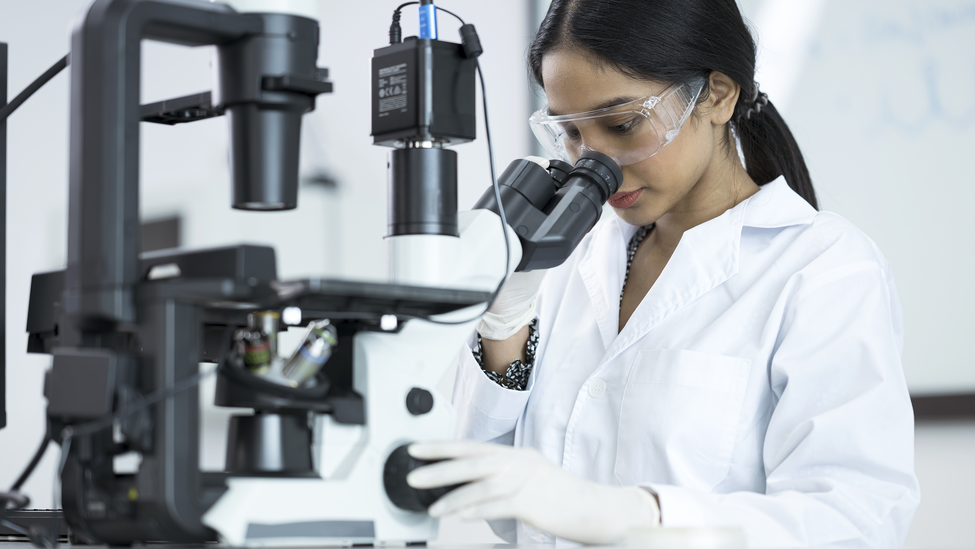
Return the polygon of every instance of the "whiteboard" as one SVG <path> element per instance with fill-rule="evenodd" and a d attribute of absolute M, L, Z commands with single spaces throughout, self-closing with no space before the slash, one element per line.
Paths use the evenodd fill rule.
<path fill-rule="evenodd" d="M 768 0 L 741 3 L 760 41 L 760 85 L 780 108 L 796 137 L 807 161 L 822 209 L 833 211 L 849 219 L 877 243 L 892 266 L 905 317 L 904 371 L 912 394 L 975 392 L 975 360 L 972 349 L 975 329 L 975 229 L 972 211 L 975 206 L 975 0 Z"/>

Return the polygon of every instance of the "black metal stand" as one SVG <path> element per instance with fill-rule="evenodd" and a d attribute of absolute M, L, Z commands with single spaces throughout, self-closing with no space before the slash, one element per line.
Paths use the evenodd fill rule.
<path fill-rule="evenodd" d="M 5 394 L 6 386 L 5 379 L 6 325 L 5 321 L 6 309 L 6 179 L 6 120 L 0 120 L 0 312 L 0 366 L 0 430 L 6 426 L 6 399 Z M 0 109 L 7 104 L 8 52 L 8 44 L 0 42 Z"/>
<path fill-rule="evenodd" d="M 61 510 L 35 509 L 8 510 L 3 518 L 25 529 L 38 528 L 52 533 L 57 532 L 54 538 L 63 543 L 69 542 L 70 529 Z M 30 543 L 29 539 L 20 533 L 0 524 L 0 537 L 6 541 Z"/>

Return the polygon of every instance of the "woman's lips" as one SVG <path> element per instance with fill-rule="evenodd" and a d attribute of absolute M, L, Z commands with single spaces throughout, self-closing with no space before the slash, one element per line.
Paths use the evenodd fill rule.
<path fill-rule="evenodd" d="M 608 201 L 611 206 L 618 209 L 624 209 L 629 207 L 638 199 L 641 194 L 643 189 L 639 189 L 635 191 L 626 193 L 618 192 L 610 197 Z"/>

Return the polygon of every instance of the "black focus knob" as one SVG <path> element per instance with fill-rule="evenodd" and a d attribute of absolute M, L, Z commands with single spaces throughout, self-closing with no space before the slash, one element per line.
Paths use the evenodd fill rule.
<path fill-rule="evenodd" d="M 447 493 L 461 485 L 457 485 L 426 490 L 419 490 L 411 487 L 407 484 L 406 477 L 414 469 L 437 462 L 433 461 L 418 460 L 408 454 L 408 444 L 404 444 L 393 451 L 387 459 L 384 469 L 383 477 L 384 487 L 388 497 L 393 504 L 402 509 L 415 512 L 425 512 L 434 502 Z"/>
<path fill-rule="evenodd" d="M 617 192 L 623 180 L 623 174 L 619 165 L 611 157 L 596 151 L 587 151 L 577 161 L 569 177 L 580 176 L 594 182 L 603 194 L 602 202 L 605 203 L 609 197 Z"/>
<path fill-rule="evenodd" d="M 564 184 L 566 179 L 573 168 L 573 165 L 561 160 L 555 159 L 551 159 L 549 162 L 549 170 L 550 174 L 558 183 L 560 187 Z"/>
<path fill-rule="evenodd" d="M 433 407 L 433 396 L 429 391 L 419 388 L 414 388 L 407 394 L 406 405 L 409 412 L 413 415 L 422 415 L 431 411 Z"/>

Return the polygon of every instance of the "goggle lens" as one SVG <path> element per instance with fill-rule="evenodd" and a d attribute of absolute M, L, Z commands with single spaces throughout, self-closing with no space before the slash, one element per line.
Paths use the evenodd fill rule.
<path fill-rule="evenodd" d="M 678 86 L 665 93 L 660 97 L 650 96 L 610 108 L 572 115 L 550 116 L 545 108 L 537 112 L 530 118 L 530 124 L 537 139 L 551 156 L 573 163 L 586 151 L 599 151 L 611 157 L 620 165 L 637 163 L 656 154 L 660 148 L 674 139 L 691 113 L 703 86 L 703 79 L 699 84 Z"/>

